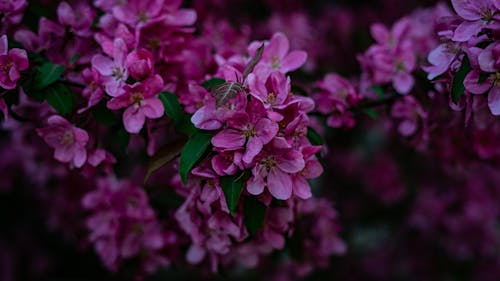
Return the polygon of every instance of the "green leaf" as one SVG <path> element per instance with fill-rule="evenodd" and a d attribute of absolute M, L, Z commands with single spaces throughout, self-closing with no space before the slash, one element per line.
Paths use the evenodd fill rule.
<path fill-rule="evenodd" d="M 56 84 L 49 87 L 45 90 L 45 99 L 59 114 L 63 115 L 67 115 L 73 111 L 74 105 L 75 96 L 73 92 L 68 88 L 62 84 Z"/>
<path fill-rule="evenodd" d="M 202 87 L 204 87 L 206 89 L 210 89 L 214 87 L 225 83 L 226 82 L 225 79 L 221 78 L 219 78 L 215 77 L 202 83 Z"/>
<path fill-rule="evenodd" d="M 235 210 L 238 203 L 239 198 L 243 189 L 243 187 L 251 174 L 249 171 L 247 171 L 239 175 L 221 177 L 220 182 L 221 187 L 224 193 L 229 210 L 233 216 Z"/>
<path fill-rule="evenodd" d="M 179 170 L 180 175 L 183 183 L 186 184 L 187 182 L 187 177 L 189 173 L 196 163 L 197 163 L 207 150 L 211 142 L 212 135 L 208 133 L 200 131 L 196 131 L 187 142 L 182 150 L 180 159 Z"/>
<path fill-rule="evenodd" d="M 71 64 L 74 64 L 81 56 L 81 54 L 79 53 L 77 53 L 73 55 L 70 60 Z"/>
<path fill-rule="evenodd" d="M 107 126 L 112 126 L 118 123 L 119 119 L 112 111 L 107 108 L 105 99 L 104 101 L 103 99 L 102 101 L 95 105 L 91 110 L 93 117 L 100 123 Z"/>
<path fill-rule="evenodd" d="M 259 229 L 260 229 L 264 222 L 266 213 L 266 206 L 259 201 L 253 197 L 246 197 L 244 201 L 244 224 L 248 231 L 251 236 L 255 235 Z"/>
<path fill-rule="evenodd" d="M 60 78 L 64 70 L 64 66 L 60 65 L 53 64 L 49 62 L 45 62 L 42 66 L 38 68 L 35 78 L 34 84 L 34 88 L 38 90 L 43 89 L 50 85 L 56 81 Z"/>
<path fill-rule="evenodd" d="M 490 75 L 490 73 L 481 73 L 478 80 L 478 83 L 482 83 L 485 82 Z"/>
<path fill-rule="evenodd" d="M 376 93 L 379 98 L 379 99 L 383 99 L 385 98 L 385 94 L 383 90 L 380 86 L 375 85 L 370 88 Z"/>
<path fill-rule="evenodd" d="M 179 123 L 181 120 L 183 113 L 183 111 L 178 99 L 174 94 L 167 92 L 162 92 L 158 95 L 163 104 L 165 111 L 165 112 L 174 122 L 175 123 Z"/>
<path fill-rule="evenodd" d="M 121 149 L 125 154 L 130 140 L 130 135 L 123 127 L 119 129 L 117 133 L 118 140 L 117 141 Z"/>
<path fill-rule="evenodd" d="M 164 166 L 171 161 L 177 157 L 181 152 L 183 147 L 186 142 L 185 139 L 180 138 L 172 141 L 168 143 L 159 149 L 153 156 L 150 160 L 148 164 L 147 171 L 144 181 L 145 184 L 154 172 Z"/>
<path fill-rule="evenodd" d="M 191 115 L 188 115 L 184 114 L 183 116 L 182 114 L 181 120 L 176 124 L 175 125 L 176 130 L 187 135 L 192 135 L 196 132 L 198 131 L 198 130 L 191 121 Z"/>
<path fill-rule="evenodd" d="M 309 126 L 307 133 L 307 137 L 313 146 L 314 145 L 323 145 L 323 140 L 321 136 L 315 130 L 310 127 Z"/>
<path fill-rule="evenodd" d="M 465 91 L 464 80 L 467 74 L 471 71 L 471 67 L 468 59 L 465 55 L 461 65 L 461 66 L 457 73 L 456 72 L 452 82 L 451 89 L 451 95 L 452 101 L 457 104 L 459 100 Z"/>
<path fill-rule="evenodd" d="M 378 115 L 376 111 L 372 108 L 366 108 L 361 111 L 366 114 L 372 118 L 373 119 L 377 119 L 378 117 Z"/>

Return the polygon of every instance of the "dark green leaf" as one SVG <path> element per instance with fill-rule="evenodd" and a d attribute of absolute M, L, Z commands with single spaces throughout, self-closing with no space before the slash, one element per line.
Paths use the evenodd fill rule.
<path fill-rule="evenodd" d="M 225 79 L 221 78 L 219 78 L 215 77 L 202 83 L 202 87 L 204 87 L 206 89 L 210 89 L 214 87 L 225 83 L 226 82 Z"/>
<path fill-rule="evenodd" d="M 259 201 L 254 197 L 246 197 L 244 201 L 244 223 L 248 231 L 251 236 L 255 235 L 259 229 L 260 229 L 264 222 L 266 213 L 266 206 Z"/>
<path fill-rule="evenodd" d="M 307 133 L 307 137 L 313 146 L 314 145 L 321 145 L 323 144 L 323 140 L 321 136 L 315 130 L 310 127 L 309 126 Z"/>
<path fill-rule="evenodd" d="M 145 184 L 154 172 L 162 167 L 177 157 L 181 152 L 183 147 L 186 142 L 185 139 L 180 138 L 172 141 L 168 143 L 159 149 L 153 156 L 150 160 L 148 164 L 147 171 L 144 181 Z"/>
<path fill-rule="evenodd" d="M 117 133 L 118 140 L 117 140 L 120 147 L 123 152 L 126 153 L 127 149 L 130 139 L 130 135 L 124 128 L 120 128 Z"/>
<path fill-rule="evenodd" d="M 37 69 L 37 70 L 34 83 L 34 88 L 38 90 L 43 89 L 50 85 L 56 81 L 60 78 L 64 70 L 64 66 L 60 65 L 53 64 L 49 62 L 47 62 Z"/>
<path fill-rule="evenodd" d="M 179 170 L 180 175 L 183 183 L 186 184 L 187 182 L 187 177 L 189 173 L 194 166 L 200 159 L 209 147 L 211 141 L 212 135 L 208 133 L 200 131 L 196 131 L 187 142 L 182 150 L 180 159 Z"/>
<path fill-rule="evenodd" d="M 379 98 L 379 99 L 383 99 L 385 98 L 385 94 L 383 90 L 380 86 L 375 85 L 370 88 L 376 93 Z"/>
<path fill-rule="evenodd" d="M 70 60 L 71 64 L 74 64 L 81 56 L 81 54 L 79 53 L 77 53 L 73 55 Z"/>
<path fill-rule="evenodd" d="M 159 97 L 162 102 L 164 106 L 165 112 L 174 122 L 175 123 L 179 123 L 181 120 L 183 113 L 182 108 L 179 102 L 177 97 L 173 94 L 168 92 L 160 92 Z"/>
<path fill-rule="evenodd" d="M 175 125 L 176 130 L 182 133 L 187 135 L 191 135 L 198 131 L 199 130 L 195 127 L 194 126 L 191 121 L 191 116 L 189 115 L 184 114 L 183 116 L 182 114 L 181 120 L 176 124 Z"/>
<path fill-rule="evenodd" d="M 103 99 L 102 101 L 95 105 L 91 110 L 93 117 L 100 123 L 107 126 L 111 126 L 116 124 L 119 122 L 119 118 L 110 110 L 107 108 L 105 99 L 104 101 Z"/>
<path fill-rule="evenodd" d="M 376 111 L 372 108 L 366 108 L 362 110 L 362 111 L 373 119 L 377 119 L 378 117 L 378 115 Z"/>
<path fill-rule="evenodd" d="M 459 100 L 465 91 L 464 80 L 467 74 L 471 71 L 471 67 L 468 59 L 465 55 L 461 65 L 461 66 L 457 73 L 456 72 L 452 82 L 451 89 L 451 95 L 452 101 L 457 104 Z"/>
<path fill-rule="evenodd" d="M 485 82 L 490 75 L 490 73 L 481 73 L 478 80 L 478 83 L 482 83 Z"/>
<path fill-rule="evenodd" d="M 248 171 L 238 175 L 221 177 L 220 182 L 221 187 L 224 193 L 229 210 L 232 215 L 234 212 L 238 203 L 239 198 L 243 189 L 243 187 L 251 174 Z"/>
<path fill-rule="evenodd" d="M 73 111 L 74 105 L 75 96 L 73 92 L 68 88 L 62 84 L 55 84 L 45 89 L 45 99 L 59 114 L 63 115 L 67 115 Z"/>

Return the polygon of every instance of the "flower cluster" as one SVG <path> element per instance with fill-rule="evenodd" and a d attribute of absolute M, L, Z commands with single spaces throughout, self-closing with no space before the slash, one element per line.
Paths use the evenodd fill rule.
<path fill-rule="evenodd" d="M 306 137 L 309 120 L 306 114 L 315 107 L 311 98 L 295 95 L 291 91 L 291 80 L 285 74 L 300 67 L 306 61 L 306 54 L 301 51 L 293 51 L 289 53 L 289 41 L 282 33 L 276 33 L 269 42 L 254 42 L 249 47 L 249 54 L 254 56 L 259 45 L 263 46 L 262 56 L 251 72 L 246 75 L 241 71 L 249 61 L 241 58 L 241 63 L 229 63 L 222 65 L 216 75 L 221 77 L 226 81 L 227 91 L 233 91 L 233 96 L 220 104 L 221 96 L 205 94 L 204 101 L 205 105 L 196 111 L 191 119 L 197 128 L 216 132 L 211 141 L 215 153 L 210 160 L 213 171 L 219 176 L 234 175 L 245 170 L 252 170 L 252 175 L 245 187 L 250 194 L 259 195 L 266 191 L 276 199 L 286 200 L 294 196 L 304 199 L 311 197 L 311 191 L 305 179 L 317 177 L 321 172 L 321 167 L 313 155 L 321 148 L 313 146 Z"/>
<path fill-rule="evenodd" d="M 500 27 L 498 16 L 500 5 L 497 1 L 470 1 L 452 0 L 452 5 L 457 15 L 450 18 L 444 17 L 438 29 L 438 34 L 442 43 L 429 53 L 428 60 L 430 65 L 424 68 L 428 73 L 428 78 L 442 81 L 449 90 L 454 103 L 458 103 L 463 93 L 456 88 L 463 85 L 466 91 L 464 96 L 486 94 L 487 92 L 489 109 L 493 115 L 500 115 L 500 95 L 498 89 L 497 65 L 498 53 L 498 39 L 496 35 Z"/>

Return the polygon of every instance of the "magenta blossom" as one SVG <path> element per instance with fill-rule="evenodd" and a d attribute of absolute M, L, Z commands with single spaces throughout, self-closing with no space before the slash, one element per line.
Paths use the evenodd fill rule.
<path fill-rule="evenodd" d="M 75 167 L 79 168 L 83 166 L 87 159 L 86 145 L 89 139 L 87 132 L 85 130 L 75 127 L 65 119 L 56 115 L 50 117 L 48 120 L 48 127 L 37 129 L 38 135 L 43 138 L 48 145 L 55 149 L 54 158 L 64 163 L 72 163 Z"/>
<path fill-rule="evenodd" d="M 323 168 L 319 161 L 316 158 L 315 154 L 319 152 L 323 148 L 320 146 L 309 146 L 307 147 L 303 147 L 301 151 L 305 162 L 304 168 L 298 173 L 293 175 L 293 194 L 299 198 L 303 199 L 307 199 L 312 196 L 311 189 L 307 180 L 319 177 L 323 172 Z"/>
<path fill-rule="evenodd" d="M 131 133 L 138 133 L 142 128 L 145 122 L 145 117 L 152 119 L 160 118 L 164 112 L 164 108 L 162 103 L 158 96 L 159 93 L 162 89 L 164 84 L 163 79 L 158 75 L 156 75 L 142 82 L 138 82 L 131 86 L 127 85 L 124 88 L 125 93 L 117 97 L 111 99 L 107 104 L 108 109 L 117 110 L 123 108 L 127 108 L 123 115 L 123 123 L 127 131 Z"/>
<path fill-rule="evenodd" d="M 274 34 L 269 42 L 264 42 L 265 45 L 261 60 L 256 66 L 254 71 L 261 79 L 265 80 L 270 73 L 274 71 L 278 71 L 285 73 L 298 69 L 307 61 L 307 53 L 303 51 L 295 51 L 289 52 L 290 45 L 287 37 L 282 33 L 279 32 Z M 250 55 L 253 55 L 262 43 L 260 42 L 253 42 L 249 47 L 249 51 Z"/>
<path fill-rule="evenodd" d="M 293 149 L 283 138 L 275 138 L 271 144 L 269 150 L 260 157 L 257 165 L 252 170 L 253 176 L 247 181 L 247 189 L 250 194 L 257 195 L 261 194 L 264 190 L 266 186 L 272 196 L 281 200 L 286 200 L 291 197 L 293 189 L 293 180 L 292 175 L 301 171 L 305 168 L 305 162 L 302 153 Z"/>
<path fill-rule="evenodd" d="M 344 126 L 348 128 L 354 126 L 355 122 L 349 107 L 356 105 L 361 98 L 355 90 L 351 83 L 343 78 L 336 74 L 327 74 L 322 80 L 316 83 L 316 85 L 320 90 L 320 92 L 314 96 L 316 102 L 318 111 L 324 114 L 328 114 L 327 124 L 330 126 L 335 128 Z"/>
<path fill-rule="evenodd" d="M 100 55 L 95 55 L 92 59 L 92 66 L 102 75 L 107 94 L 114 97 L 118 96 L 123 93 L 123 87 L 128 77 L 128 71 L 127 73 L 125 62 L 127 54 L 127 48 L 124 41 L 120 38 L 119 38 L 114 41 L 113 56 L 113 61 L 111 58 Z"/>
<path fill-rule="evenodd" d="M 126 67 L 128 72 L 134 79 L 138 80 L 142 80 L 146 78 L 152 74 L 153 69 L 154 65 L 153 54 L 145 49 L 140 49 L 127 55 L 126 60 Z"/>
<path fill-rule="evenodd" d="M 488 91 L 488 103 L 490 110 L 493 115 L 500 115 L 500 42 L 496 42 L 491 44 L 485 49 L 481 51 L 477 57 L 477 62 L 479 69 L 475 68 L 467 75 L 464 81 L 464 85 L 468 91 L 474 94 L 482 94 Z M 474 65 L 475 58 L 473 55 L 470 63 Z M 487 76 L 482 82 L 480 78 L 483 74 Z"/>
<path fill-rule="evenodd" d="M 132 26 L 134 26 L 139 23 L 145 23 L 150 21 L 156 18 L 161 15 L 163 5 L 165 1 L 163 0 L 130 0 L 121 5 L 113 7 L 112 11 L 115 18 L 122 22 L 126 23 Z"/>
<path fill-rule="evenodd" d="M 228 127 L 220 132 L 212 138 L 212 143 L 215 147 L 227 150 L 237 150 L 246 147 L 246 149 L 242 159 L 245 163 L 250 163 L 257 154 L 262 150 L 263 146 L 270 142 L 276 135 L 279 128 L 278 124 L 265 117 L 265 111 L 261 104 L 257 102 L 250 102 L 246 108 L 249 113 L 243 112 L 236 112 L 227 123 Z"/>
<path fill-rule="evenodd" d="M 8 50 L 8 40 L 6 35 L 0 36 L 0 87 L 9 90 L 16 88 L 16 84 L 21 76 L 20 71 L 26 70 L 29 66 L 29 64 L 26 51 L 21 49 L 15 48 Z"/>
<path fill-rule="evenodd" d="M 496 0 L 451 0 L 452 4 L 457 14 L 465 20 L 455 30 L 453 38 L 454 41 L 463 42 L 467 41 L 478 34 L 483 28 L 496 28 L 500 27 L 499 23 L 500 17 L 499 11 L 500 7 L 500 2 Z"/>

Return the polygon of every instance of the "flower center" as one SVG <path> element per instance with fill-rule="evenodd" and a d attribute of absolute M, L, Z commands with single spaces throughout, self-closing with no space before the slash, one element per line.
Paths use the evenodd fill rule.
<path fill-rule="evenodd" d="M 159 48 L 161 43 L 160 39 L 156 38 L 150 38 L 148 44 L 150 48 L 154 50 Z"/>
<path fill-rule="evenodd" d="M 400 61 L 396 61 L 395 68 L 396 68 L 396 72 L 402 72 L 406 71 L 406 66 L 404 62 L 399 60 Z"/>
<path fill-rule="evenodd" d="M 493 10 L 487 8 L 483 8 L 480 14 L 482 20 L 487 23 L 491 22 L 494 18 L 495 12 L 494 14 Z"/>
<path fill-rule="evenodd" d="M 276 100 L 276 94 L 273 92 L 272 92 L 268 94 L 267 102 L 270 104 L 274 104 Z"/>
<path fill-rule="evenodd" d="M 143 93 L 139 92 L 135 92 L 137 93 L 133 93 L 130 97 L 130 102 L 133 104 L 135 104 L 140 106 L 142 103 L 142 102 L 144 99 Z"/>
<path fill-rule="evenodd" d="M 281 62 L 279 58 L 275 56 L 272 56 L 270 59 L 271 65 L 273 69 L 277 69 L 281 68 Z"/>
<path fill-rule="evenodd" d="M 10 73 L 10 69 L 14 66 L 14 63 L 13 62 L 9 62 L 9 63 L 0 66 L 0 70 L 5 73 L 8 74 L 9 71 Z"/>
<path fill-rule="evenodd" d="M 70 145 L 74 143 L 74 136 L 72 130 L 66 130 L 63 135 L 59 137 L 59 141 L 61 145 L 65 146 Z"/>
<path fill-rule="evenodd" d="M 147 21 L 149 18 L 146 12 L 142 11 L 141 10 L 138 14 L 138 20 L 141 22 L 147 22 Z"/>
<path fill-rule="evenodd" d="M 250 137 L 254 137 L 256 134 L 255 129 L 251 126 L 247 126 L 246 128 L 242 130 L 242 135 L 248 138 Z"/>
<path fill-rule="evenodd" d="M 121 80 L 123 78 L 124 74 L 121 68 L 117 67 L 115 67 L 112 72 L 112 76 L 115 77 L 116 80 Z"/>
<path fill-rule="evenodd" d="M 500 72 L 497 72 L 493 74 L 492 73 L 491 77 L 493 80 L 493 85 L 496 87 L 500 87 Z"/>
<path fill-rule="evenodd" d="M 266 157 L 263 162 L 264 167 L 269 171 L 270 170 L 277 165 L 276 160 L 275 161 L 274 157 Z"/>

